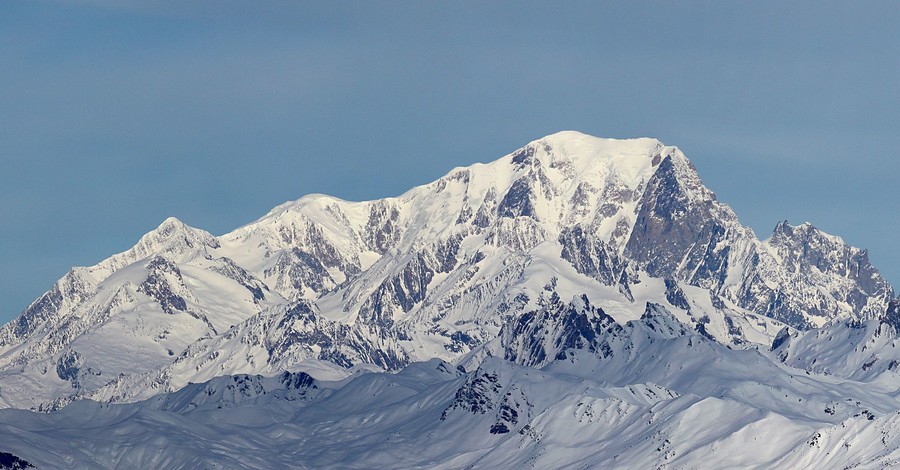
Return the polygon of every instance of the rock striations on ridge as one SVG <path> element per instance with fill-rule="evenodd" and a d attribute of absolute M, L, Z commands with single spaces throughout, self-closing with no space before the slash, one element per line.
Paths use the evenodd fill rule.
<path fill-rule="evenodd" d="M 338 378 L 365 367 L 396 371 L 414 362 L 435 358 L 460 364 L 493 354 L 527 366 L 541 365 L 581 347 L 599 354 L 616 349 L 613 330 L 665 310 L 679 326 L 734 349 L 771 344 L 776 335 L 794 340 L 811 328 L 847 320 L 862 322 L 884 318 L 894 291 L 869 262 L 867 253 L 811 226 L 779 223 L 770 238 L 762 240 L 704 185 L 683 152 L 653 139 L 602 139 L 575 132 L 562 132 L 542 138 L 494 162 L 455 169 L 443 177 L 393 198 L 354 203 L 318 194 L 280 205 L 255 222 L 218 237 L 170 218 L 131 248 L 92 267 L 74 268 L 0 332 L 0 407 L 52 409 L 81 396 L 109 402 L 137 401 L 226 375 L 253 374 L 273 376 L 286 371 Z"/>

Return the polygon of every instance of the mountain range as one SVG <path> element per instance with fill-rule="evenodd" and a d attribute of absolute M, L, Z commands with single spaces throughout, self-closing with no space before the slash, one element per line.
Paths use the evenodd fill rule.
<path fill-rule="evenodd" d="M 280 205 L 256 221 L 219 237 L 170 217 L 133 247 L 90 267 L 75 267 L 0 332 L 0 407 L 0 451 L 37 466 L 232 468 L 286 467 L 311 468 L 486 468 L 695 468 L 858 465 L 879 468 L 900 462 L 900 387 L 898 341 L 900 306 L 891 287 L 861 250 L 808 224 L 780 223 L 762 240 L 704 185 L 683 152 L 653 139 L 605 140 L 569 130 L 541 138 L 493 162 L 454 169 L 440 179 L 391 198 L 358 203 L 315 194 Z"/>

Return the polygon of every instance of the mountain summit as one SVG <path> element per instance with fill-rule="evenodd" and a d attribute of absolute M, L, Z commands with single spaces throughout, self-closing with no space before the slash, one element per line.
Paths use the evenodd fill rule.
<path fill-rule="evenodd" d="M 455 169 L 443 177 L 397 197 L 354 203 L 314 194 L 277 207 L 260 219 L 219 237 L 169 218 L 128 250 L 89 268 L 75 268 L 0 332 L 0 405 L 22 408 L 54 408 L 80 396 L 106 401 L 133 401 L 224 375 L 314 371 L 336 379 L 361 366 L 397 371 L 411 363 L 435 358 L 460 364 L 488 354 L 501 356 L 516 323 L 571 305 L 590 323 L 608 318 L 618 325 L 642 319 L 650 305 L 662 305 L 675 321 L 708 338 L 731 347 L 769 346 L 780 330 L 800 331 L 844 319 L 859 321 L 882 318 L 894 293 L 870 262 L 865 253 L 809 225 L 779 224 L 770 238 L 761 242 L 701 181 L 695 169 L 680 150 L 653 139 L 602 139 L 567 130 L 535 141 L 493 162 Z M 578 314 L 557 324 L 556 338 L 577 338 Z M 514 357 L 526 357 L 529 365 L 543 360 L 521 353 L 521 342 Z"/>
<path fill-rule="evenodd" d="M 357 203 L 317 194 L 278 206 L 258 220 L 219 237 L 169 218 L 127 250 L 91 267 L 75 267 L 0 332 L 0 409 L 0 424 L 0 466 L 52 468 L 473 468 L 705 468 L 710 467 L 887 468 L 900 461 L 897 379 L 900 368 L 900 303 L 863 251 L 808 224 L 779 223 L 770 237 L 761 241 L 703 183 L 682 151 L 651 139 L 601 139 L 574 132 L 562 132 L 535 141 L 491 163 L 456 168 L 442 178 L 392 198 Z"/>

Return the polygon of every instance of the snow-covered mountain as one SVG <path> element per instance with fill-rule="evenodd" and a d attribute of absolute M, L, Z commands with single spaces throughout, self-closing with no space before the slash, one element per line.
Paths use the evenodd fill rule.
<path fill-rule="evenodd" d="M 805 371 L 782 363 L 766 348 L 730 349 L 682 323 L 663 305 L 647 304 L 640 318 L 620 325 L 581 297 L 565 303 L 555 301 L 546 313 L 525 315 L 485 348 L 505 354 L 463 360 L 473 367 L 455 366 L 439 359 L 411 364 L 396 373 L 360 372 L 341 380 L 321 381 L 299 372 L 267 377 L 242 375 L 217 378 L 134 403 L 112 405 L 82 400 L 48 414 L 22 410 L 0 410 L 0 442 L 4 452 L 42 468 L 449 468 L 891 468 L 900 458 L 898 375 L 888 370 L 875 379 L 857 380 Z M 562 334 L 536 335 L 541 324 Z"/>
<path fill-rule="evenodd" d="M 128 250 L 91 267 L 74 268 L 0 332 L 0 409 L 0 459 L 0 467 L 135 468 L 551 468 L 888 467 L 900 463 L 900 433 L 894 432 L 900 411 L 900 302 L 862 251 L 807 224 L 779 223 L 770 237 L 762 241 L 707 189 L 682 151 L 651 139 L 612 140 L 563 131 L 538 140 L 494 162 L 455 169 L 442 178 L 397 197 L 358 203 L 316 194 L 277 207 L 257 221 L 218 237 L 169 218 Z"/>
<path fill-rule="evenodd" d="M 557 303 L 581 296 L 618 324 L 641 318 L 648 302 L 666 306 L 679 321 L 701 334 L 733 347 L 768 344 L 785 325 L 792 334 L 839 319 L 880 319 L 894 292 L 868 261 L 866 253 L 807 224 L 795 227 L 780 222 L 771 237 L 762 241 L 707 189 L 681 151 L 652 139 L 601 139 L 574 132 L 561 132 L 533 142 L 494 162 L 456 169 L 438 180 L 394 198 L 354 203 L 323 195 L 311 195 L 279 206 L 257 221 L 218 237 L 170 218 L 142 238 L 135 247 L 89 268 L 75 268 L 0 332 L 0 405 L 21 408 L 52 408 L 79 396 L 111 401 L 134 401 L 223 375 L 315 370 L 331 379 L 346 375 L 341 369 L 372 366 L 394 372 L 413 362 L 437 358 L 452 362 L 481 350 L 526 315 L 546 315 Z"/>

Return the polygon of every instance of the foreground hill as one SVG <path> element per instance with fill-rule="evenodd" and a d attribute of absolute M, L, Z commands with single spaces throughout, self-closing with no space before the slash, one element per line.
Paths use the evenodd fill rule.
<path fill-rule="evenodd" d="M 220 377 L 131 404 L 103 404 L 84 400 L 47 414 L 14 409 L 0 410 L 0 441 L 3 451 L 42 468 L 542 468 L 891 468 L 900 461 L 898 374 L 887 370 L 865 380 L 784 365 L 777 350 L 728 348 L 681 323 L 663 305 L 647 304 L 641 318 L 620 325 L 581 297 L 566 303 L 557 303 L 504 328 L 501 336 L 464 359 L 469 368 L 436 359 L 409 365 L 396 373 L 360 372 L 340 381 L 319 381 L 304 373 L 284 373 L 271 377 L 244 375 Z M 892 325 L 872 319 L 869 330 L 897 338 Z M 564 332 L 557 336 L 534 335 L 541 327 Z M 801 344 L 809 339 L 799 335 L 790 340 Z"/>

